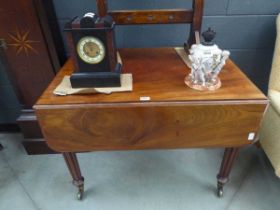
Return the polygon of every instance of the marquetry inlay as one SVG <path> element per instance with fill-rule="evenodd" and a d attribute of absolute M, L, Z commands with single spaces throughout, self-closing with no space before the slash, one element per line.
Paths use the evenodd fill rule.
<path fill-rule="evenodd" d="M 12 33 L 8 33 L 9 39 L 8 46 L 12 46 L 14 47 L 16 51 L 16 55 L 23 53 L 27 56 L 32 53 L 38 54 L 38 52 L 35 48 L 33 44 L 35 43 L 39 43 L 41 41 L 38 41 L 30 39 L 30 30 L 22 31 L 20 31 L 17 27 L 16 30 Z"/>

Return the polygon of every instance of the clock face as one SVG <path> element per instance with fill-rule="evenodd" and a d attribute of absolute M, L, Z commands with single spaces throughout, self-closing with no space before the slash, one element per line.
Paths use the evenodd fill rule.
<path fill-rule="evenodd" d="M 104 59 L 105 55 L 105 48 L 102 42 L 97 38 L 89 36 L 81 38 L 77 45 L 77 52 L 80 58 L 85 62 L 91 64 L 97 64 L 101 62 Z"/>

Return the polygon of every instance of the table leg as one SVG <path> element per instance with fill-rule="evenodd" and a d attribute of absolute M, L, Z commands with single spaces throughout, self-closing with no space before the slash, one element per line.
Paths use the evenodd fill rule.
<path fill-rule="evenodd" d="M 82 200 L 83 195 L 84 191 L 84 178 L 82 177 L 80 169 L 79 164 L 77 157 L 75 153 L 63 153 L 63 156 L 64 158 L 70 173 L 73 179 L 73 183 L 78 189 L 78 191 L 77 196 L 78 200 Z"/>
<path fill-rule="evenodd" d="M 217 195 L 220 197 L 224 196 L 223 195 L 223 189 L 224 185 L 228 182 L 229 178 L 228 178 L 233 165 L 235 159 L 236 159 L 238 152 L 240 148 L 226 148 L 224 154 L 222 162 L 219 173 L 217 176 Z"/>

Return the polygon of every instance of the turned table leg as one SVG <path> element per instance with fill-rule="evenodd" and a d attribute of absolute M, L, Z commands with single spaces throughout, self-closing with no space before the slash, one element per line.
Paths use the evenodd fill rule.
<path fill-rule="evenodd" d="M 233 165 L 235 159 L 236 159 L 238 152 L 240 148 L 226 148 L 224 154 L 222 162 L 219 173 L 217 176 L 217 195 L 220 197 L 224 196 L 223 195 L 223 189 L 224 185 L 228 182 L 229 178 L 228 178 Z"/>
<path fill-rule="evenodd" d="M 84 178 L 82 177 L 78 161 L 75 153 L 63 153 L 63 156 L 67 165 L 68 168 L 73 179 L 73 183 L 78 189 L 78 191 L 77 196 L 78 200 L 82 200 L 83 195 L 84 191 Z"/>

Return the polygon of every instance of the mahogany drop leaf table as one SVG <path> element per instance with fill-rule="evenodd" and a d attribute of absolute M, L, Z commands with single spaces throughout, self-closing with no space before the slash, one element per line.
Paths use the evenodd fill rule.
<path fill-rule="evenodd" d="M 52 93 L 64 76 L 72 73 L 74 67 L 71 59 L 66 63 L 39 99 L 34 107 L 45 138 L 49 147 L 58 152 L 62 152 L 73 179 L 73 183 L 79 188 L 78 196 L 81 200 L 84 189 L 84 182 L 76 155 L 76 152 L 125 150 L 166 149 L 214 147 L 226 148 L 220 170 L 217 176 L 218 182 L 218 195 L 222 197 L 224 184 L 228 181 L 229 174 L 239 149 L 244 146 L 253 144 L 254 140 L 257 135 L 262 118 L 268 104 L 267 98 L 240 70 L 233 62 L 229 60 L 220 75 L 223 87 L 213 92 L 198 92 L 187 87 L 184 83 L 184 77 L 191 71 L 184 63 L 173 48 L 154 48 L 152 49 L 121 49 L 120 53 L 124 64 L 124 72 L 133 74 L 133 92 L 114 93 L 110 95 L 101 94 L 83 95 L 57 96 Z M 141 101 L 140 97 L 149 97 L 150 101 Z"/>

